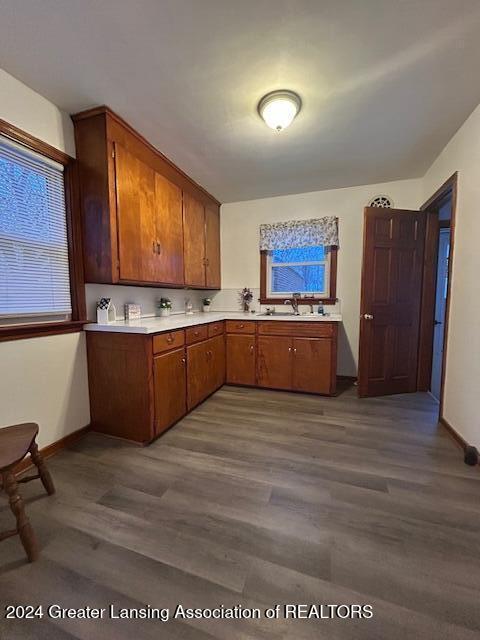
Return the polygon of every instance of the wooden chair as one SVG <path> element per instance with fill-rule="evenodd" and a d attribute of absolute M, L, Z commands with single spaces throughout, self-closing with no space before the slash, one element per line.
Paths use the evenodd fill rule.
<path fill-rule="evenodd" d="M 0 533 L 0 541 L 15 535 L 19 535 L 29 561 L 34 562 L 38 556 L 38 548 L 34 532 L 26 515 L 23 501 L 18 490 L 18 484 L 40 478 L 46 491 L 50 495 L 55 493 L 54 484 L 36 444 L 36 439 L 39 429 L 38 425 L 34 423 L 26 423 L 0 429 L 0 471 L 3 487 L 9 499 L 10 507 L 16 519 L 16 529 Z M 38 471 L 38 475 L 28 476 L 17 481 L 15 474 L 15 468 L 25 457 L 30 452 L 31 459 Z"/>

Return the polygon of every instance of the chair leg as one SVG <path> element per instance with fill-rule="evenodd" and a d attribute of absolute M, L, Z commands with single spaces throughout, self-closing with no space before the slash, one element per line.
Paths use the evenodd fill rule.
<path fill-rule="evenodd" d="M 34 440 L 31 446 L 29 451 L 33 462 L 37 468 L 43 485 L 48 495 L 52 495 L 55 493 L 55 489 L 52 478 L 38 449 L 38 446 Z"/>
<path fill-rule="evenodd" d="M 14 475 L 11 471 L 3 473 L 3 487 L 8 496 L 11 510 L 16 519 L 17 530 L 30 563 L 34 561 L 38 558 L 38 548 L 35 535 L 28 519 L 26 515 L 23 500 L 18 491 L 18 484 Z"/>

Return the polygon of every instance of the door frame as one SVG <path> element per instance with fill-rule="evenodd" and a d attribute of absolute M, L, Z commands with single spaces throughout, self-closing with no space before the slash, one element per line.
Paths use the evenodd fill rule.
<path fill-rule="evenodd" d="M 427 213 L 427 222 L 421 304 L 419 349 L 418 358 L 417 391 L 430 391 L 430 386 L 432 369 L 436 281 L 437 275 L 439 222 L 438 217 L 438 211 L 447 198 L 451 198 L 450 235 L 450 246 L 444 332 L 444 345 L 442 363 L 441 386 L 439 410 L 439 421 L 444 420 L 443 412 L 445 379 L 447 355 L 451 295 L 452 273 L 454 250 L 456 214 L 457 208 L 458 172 L 454 172 L 419 209 Z"/>

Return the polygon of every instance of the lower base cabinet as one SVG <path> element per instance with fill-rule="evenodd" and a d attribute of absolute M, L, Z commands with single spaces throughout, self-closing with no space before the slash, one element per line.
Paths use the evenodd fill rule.
<path fill-rule="evenodd" d="M 222 385 L 225 379 L 225 349 L 224 336 L 221 335 L 187 347 L 187 406 L 188 410 L 192 409 Z"/>
<path fill-rule="evenodd" d="M 226 341 L 226 380 L 227 384 L 254 386 L 256 382 L 256 339 L 255 335 L 243 335 L 227 334 Z"/>
<path fill-rule="evenodd" d="M 226 382 L 230 384 L 240 384 L 275 389 L 296 391 L 328 395 L 333 395 L 336 390 L 337 324 L 326 322 L 269 321 L 249 322 L 248 336 L 239 334 L 240 330 L 247 332 L 245 322 L 241 327 L 227 321 L 227 365 Z M 256 325 L 254 332 L 250 329 Z"/>
<path fill-rule="evenodd" d="M 154 357 L 154 385 L 155 407 L 155 435 L 159 435 L 183 417 L 187 413 L 186 394 L 186 361 L 185 352 L 183 348 Z"/>
<path fill-rule="evenodd" d="M 97 431 L 143 444 L 147 444 L 179 420 L 189 411 L 226 383 L 331 395 L 335 394 L 336 376 L 337 328 L 336 323 L 320 322 L 228 320 L 153 335 L 101 332 L 87 332 L 87 344 L 91 417 L 92 428 Z"/>
<path fill-rule="evenodd" d="M 292 340 L 290 337 L 270 336 L 258 336 L 258 343 L 257 372 L 257 382 L 259 386 L 267 388 L 280 389 L 284 389 L 288 390 L 292 388 L 292 366 L 293 362 L 292 351 Z"/>
<path fill-rule="evenodd" d="M 294 390 L 328 395 L 334 392 L 336 383 L 336 364 L 333 360 L 334 355 L 334 345 L 332 339 L 322 338 L 294 338 L 292 343 L 293 363 L 293 376 L 292 385 Z"/>

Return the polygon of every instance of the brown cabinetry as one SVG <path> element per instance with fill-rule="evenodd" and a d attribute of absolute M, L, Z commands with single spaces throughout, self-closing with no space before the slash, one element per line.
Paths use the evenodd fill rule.
<path fill-rule="evenodd" d="M 258 336 L 258 343 L 257 377 L 258 385 L 262 387 L 278 389 L 292 389 L 292 339 L 288 337 L 284 337 Z"/>
<path fill-rule="evenodd" d="M 184 194 L 184 211 L 183 215 L 184 235 L 185 285 L 203 288 L 217 289 L 221 287 L 220 266 L 220 227 L 218 207 L 205 206 L 194 197 L 188 194 Z"/>
<path fill-rule="evenodd" d="M 336 355 L 333 340 L 324 338 L 294 338 L 292 346 L 293 360 L 293 375 L 292 386 L 294 390 L 299 391 L 322 394 L 330 394 L 334 392 L 336 380 L 336 364 L 333 359 Z"/>
<path fill-rule="evenodd" d="M 289 390 L 330 395 L 335 393 L 336 385 L 337 324 L 332 322 L 270 321 L 240 321 L 226 320 L 227 337 L 226 380 L 228 384 L 243 384 L 267 388 Z M 256 358 L 249 356 L 248 348 L 256 344 Z M 240 335 L 248 331 L 249 335 Z"/>
<path fill-rule="evenodd" d="M 218 336 L 187 347 L 187 405 L 189 410 L 197 405 L 222 385 L 225 379 L 225 349 L 223 336 Z"/>
<path fill-rule="evenodd" d="M 254 386 L 256 381 L 256 337 L 253 335 L 246 335 L 228 334 L 226 341 L 226 383 L 233 384 Z"/>
<path fill-rule="evenodd" d="M 155 408 L 155 436 L 160 434 L 180 419 L 186 414 L 186 363 L 185 350 L 182 348 L 154 357 L 154 386 Z"/>
<path fill-rule="evenodd" d="M 219 203 L 204 190 L 189 178 L 114 113 L 104 107 L 73 115 L 79 171 L 79 185 L 82 216 L 86 282 L 181 286 L 185 284 L 200 288 L 220 288 L 220 268 Z"/>
<path fill-rule="evenodd" d="M 224 384 L 225 380 L 225 345 L 222 321 L 153 335 L 147 335 L 101 332 L 87 332 L 87 344 L 92 428 L 98 431 L 144 444 L 148 443 L 178 421 L 191 409 Z M 195 330 L 200 332 L 191 345 L 186 334 Z M 210 327 L 221 334 L 209 338 Z"/>

